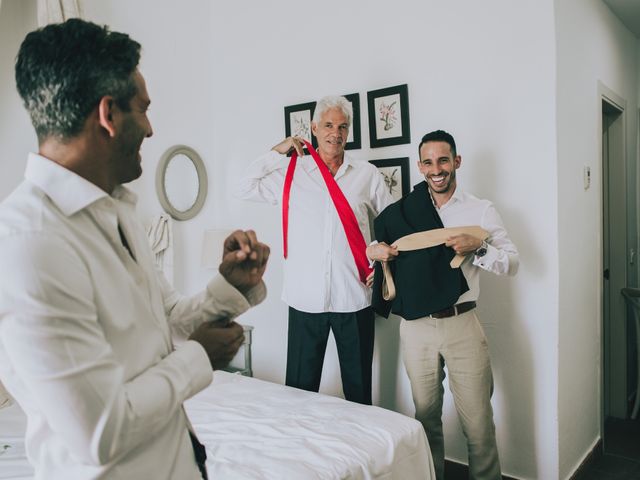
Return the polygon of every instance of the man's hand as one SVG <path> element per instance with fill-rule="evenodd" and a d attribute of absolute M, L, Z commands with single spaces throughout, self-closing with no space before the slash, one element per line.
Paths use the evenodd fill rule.
<path fill-rule="evenodd" d="M 304 145 L 302 138 L 296 136 L 292 137 L 288 137 L 278 144 L 271 149 L 281 154 L 288 154 L 291 150 L 295 149 L 300 157 L 304 155 L 303 149 Z"/>
<path fill-rule="evenodd" d="M 244 335 L 242 326 L 235 322 L 231 322 L 225 325 L 215 322 L 204 322 L 190 335 L 189 340 L 193 340 L 201 344 L 204 348 L 209 358 L 213 370 L 217 370 L 226 367 L 233 358 L 244 341 Z"/>
<path fill-rule="evenodd" d="M 232 285 L 244 294 L 253 287 L 259 284 L 265 271 L 270 251 L 269 247 L 265 244 L 258 242 L 255 232 L 252 230 L 243 231 L 237 230 L 224 240 L 223 258 L 219 268 L 220 274 Z"/>
<path fill-rule="evenodd" d="M 368 246 L 366 250 L 366 255 L 370 260 L 379 261 L 390 261 L 395 259 L 399 252 L 395 246 L 390 246 L 383 242 L 381 242 L 376 244 Z"/>
<path fill-rule="evenodd" d="M 466 234 L 460 234 L 449 237 L 445 243 L 446 247 L 451 247 L 455 252 L 457 254 L 465 255 L 475 251 L 482 245 L 482 241 L 476 237 Z"/>
<path fill-rule="evenodd" d="M 367 287 L 371 288 L 373 284 L 374 280 L 375 271 L 373 271 L 366 277 L 366 281 L 365 283 Z"/>

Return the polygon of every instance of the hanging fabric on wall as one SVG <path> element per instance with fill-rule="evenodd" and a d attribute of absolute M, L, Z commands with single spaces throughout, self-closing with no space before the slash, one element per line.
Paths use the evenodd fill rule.
<path fill-rule="evenodd" d="M 168 282 L 173 286 L 173 244 L 172 221 L 171 217 L 167 213 L 163 213 L 152 219 L 147 231 L 148 240 L 152 251 L 154 255 L 156 267 L 163 272 Z"/>
<path fill-rule="evenodd" d="M 41 27 L 51 23 L 59 23 L 73 17 L 82 18 L 82 0 L 38 0 L 37 6 L 38 26 Z"/>
<path fill-rule="evenodd" d="M 1 382 L 0 383 L 0 409 L 6 407 L 7 407 L 12 404 L 12 400 L 8 393 L 5 389 Z"/>

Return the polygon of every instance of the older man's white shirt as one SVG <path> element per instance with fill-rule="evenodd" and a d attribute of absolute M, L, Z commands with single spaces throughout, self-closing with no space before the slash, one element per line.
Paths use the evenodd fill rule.
<path fill-rule="evenodd" d="M 289 200 L 288 257 L 284 263 L 284 275 L 282 299 L 289 306 L 308 313 L 331 312 L 354 312 L 369 306 L 371 302 L 371 289 L 361 282 L 344 229 L 320 171 L 311 156 L 302 156 L 297 162 Z M 351 206 L 366 243 L 371 241 L 371 226 L 374 218 L 393 201 L 381 175 L 377 168 L 368 162 L 355 160 L 345 153 L 343 163 L 335 174 L 334 179 Z M 252 162 L 247 168 L 245 176 L 236 187 L 236 195 L 242 199 L 267 202 L 274 205 L 281 204 L 285 173 L 291 159 L 274 151 L 269 151 Z"/>

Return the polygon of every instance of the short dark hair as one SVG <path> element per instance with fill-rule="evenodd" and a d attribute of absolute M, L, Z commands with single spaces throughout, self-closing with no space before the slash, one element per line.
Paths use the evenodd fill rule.
<path fill-rule="evenodd" d="M 28 34 L 22 43 L 16 60 L 15 75 L 17 89 L 30 116 L 39 141 L 54 136 L 62 140 L 74 137 L 82 130 L 87 117 L 103 96 L 112 95 L 119 108 L 129 112 L 129 102 L 137 91 L 134 76 L 140 57 L 140 45 L 126 34 L 109 31 L 107 26 L 102 27 L 93 23 L 74 18 L 62 23 L 49 25 Z"/>
<path fill-rule="evenodd" d="M 422 145 L 428 142 L 441 141 L 448 143 L 450 147 L 452 154 L 454 157 L 457 155 L 456 144 L 454 139 L 452 135 L 445 131 L 441 130 L 438 130 L 425 134 L 422 138 L 418 148 L 419 153 Z"/>

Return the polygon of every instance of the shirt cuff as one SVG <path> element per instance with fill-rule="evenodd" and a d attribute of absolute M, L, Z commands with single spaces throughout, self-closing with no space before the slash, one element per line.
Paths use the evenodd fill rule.
<path fill-rule="evenodd" d="M 219 314 L 233 318 L 243 313 L 253 306 L 263 301 L 266 296 L 266 286 L 262 280 L 259 284 L 252 288 L 244 295 L 226 280 L 223 275 L 219 274 L 211 279 L 206 288 L 207 296 L 207 306 L 216 305 Z"/>
<path fill-rule="evenodd" d="M 481 257 L 477 257 L 474 253 L 473 261 L 473 265 L 483 268 L 487 268 L 491 265 L 497 260 L 499 252 L 497 248 L 487 243 L 487 253 Z"/>
<path fill-rule="evenodd" d="M 190 373 L 188 389 L 186 398 L 189 398 L 206 388 L 212 381 L 213 377 L 213 373 L 210 361 L 204 347 L 199 343 L 193 340 L 189 340 L 183 344 L 171 354 L 177 357 L 184 367 L 184 371 Z"/>
<path fill-rule="evenodd" d="M 367 258 L 369 261 L 369 267 L 372 268 L 374 267 L 376 261 L 371 259 L 367 256 Z M 375 245 L 379 243 L 377 240 L 372 240 L 369 244 L 369 246 Z"/>

